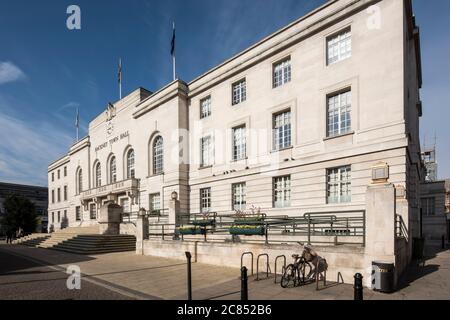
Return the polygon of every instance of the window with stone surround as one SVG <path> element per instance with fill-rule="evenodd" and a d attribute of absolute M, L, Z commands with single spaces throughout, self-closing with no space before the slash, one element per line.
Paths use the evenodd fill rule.
<path fill-rule="evenodd" d="M 436 199 L 435 197 L 428 197 L 426 198 L 421 198 L 421 206 L 423 215 L 428 216 L 432 216 L 436 215 L 436 209 L 435 205 Z"/>
<path fill-rule="evenodd" d="M 290 207 L 291 203 L 291 176 L 283 176 L 281 177 L 275 177 L 273 180 L 273 208 L 281 208 Z"/>
<path fill-rule="evenodd" d="M 202 138 L 200 143 L 201 145 L 201 167 L 207 167 L 212 165 L 213 163 L 213 151 L 212 138 L 211 136 L 207 136 Z"/>
<path fill-rule="evenodd" d="M 279 62 L 274 64 L 273 69 L 273 88 L 276 88 L 285 84 L 291 81 L 291 58 L 289 57 Z"/>
<path fill-rule="evenodd" d="M 239 81 L 232 84 L 232 105 L 236 105 L 245 101 L 247 96 L 246 91 L 246 79 L 243 79 Z"/>
<path fill-rule="evenodd" d="M 327 203 L 331 204 L 338 203 L 347 203 L 351 202 L 351 166 L 336 167 L 338 168 L 327 169 Z"/>
<path fill-rule="evenodd" d="M 202 119 L 210 116 L 211 114 L 211 96 L 208 96 L 200 101 L 200 118 Z"/>
<path fill-rule="evenodd" d="M 232 157 L 233 161 L 235 161 L 242 160 L 246 158 L 246 127 L 247 126 L 244 125 L 233 128 L 233 146 L 232 144 L 233 152 Z"/>
<path fill-rule="evenodd" d="M 208 188 L 204 188 L 200 189 L 200 208 L 201 213 L 209 212 L 211 209 L 211 189 L 209 186 Z"/>
<path fill-rule="evenodd" d="M 161 197 L 160 193 L 153 193 L 155 194 L 150 194 L 150 210 L 151 214 L 158 214 L 158 216 L 161 212 Z"/>
<path fill-rule="evenodd" d="M 328 37 L 327 42 L 327 64 L 330 65 L 346 59 L 351 57 L 352 53 L 352 46 L 351 29 L 347 28 L 332 36 Z"/>
<path fill-rule="evenodd" d="M 328 96 L 327 101 L 327 112 L 328 116 L 327 123 L 328 130 L 327 131 L 327 136 L 332 137 L 345 134 L 351 132 L 351 115 L 352 97 L 352 93 L 350 89 L 339 93 Z"/>
<path fill-rule="evenodd" d="M 246 183 L 236 183 L 232 185 L 232 209 L 235 210 L 239 210 L 241 211 L 246 209 Z"/>
<path fill-rule="evenodd" d="M 288 148 L 292 146 L 291 137 L 291 113 L 290 109 L 273 115 L 273 149 L 276 151 Z"/>
<path fill-rule="evenodd" d="M 164 147 L 163 138 L 159 135 L 155 140 L 153 146 L 153 174 L 157 175 L 158 174 L 162 174 L 164 170 Z"/>

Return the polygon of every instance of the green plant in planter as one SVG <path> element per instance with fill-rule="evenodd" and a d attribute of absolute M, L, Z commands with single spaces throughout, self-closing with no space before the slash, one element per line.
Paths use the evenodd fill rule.
<path fill-rule="evenodd" d="M 180 234 L 185 235 L 197 235 L 202 234 L 202 235 L 206 233 L 206 230 L 203 228 L 199 228 L 201 227 L 193 225 L 191 226 L 185 226 L 177 228 L 177 232 Z"/>
<path fill-rule="evenodd" d="M 249 225 L 233 225 L 229 230 L 230 234 L 235 235 L 264 235 L 265 233 L 265 227 L 261 226 Z"/>

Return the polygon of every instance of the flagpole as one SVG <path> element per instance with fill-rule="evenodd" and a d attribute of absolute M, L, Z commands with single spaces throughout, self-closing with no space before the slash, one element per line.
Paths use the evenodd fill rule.
<path fill-rule="evenodd" d="M 120 57 L 119 66 L 119 97 L 121 101 L 122 98 L 122 60 Z"/>
<path fill-rule="evenodd" d="M 173 61 L 173 81 L 177 80 L 176 79 L 176 55 L 175 38 L 175 22 L 173 22 L 173 35 L 174 39 L 173 48 L 173 53 L 172 57 Z"/>
<path fill-rule="evenodd" d="M 76 140 L 78 143 L 79 139 L 79 110 L 77 107 L 76 122 Z"/>

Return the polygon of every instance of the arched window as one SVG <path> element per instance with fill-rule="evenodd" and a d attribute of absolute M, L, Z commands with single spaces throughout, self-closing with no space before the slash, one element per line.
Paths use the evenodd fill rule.
<path fill-rule="evenodd" d="M 164 168 L 164 159 L 163 152 L 164 154 L 163 143 L 163 138 L 159 135 L 155 140 L 153 146 L 153 174 L 160 174 L 163 172 Z"/>
<path fill-rule="evenodd" d="M 132 149 L 130 149 L 127 154 L 126 160 L 127 166 L 127 179 L 135 178 L 135 157 L 134 150 Z"/>
<path fill-rule="evenodd" d="M 78 194 L 80 194 L 83 190 L 83 182 L 82 169 L 80 169 L 78 170 L 77 179 L 78 188 L 77 191 L 78 189 Z"/>
<path fill-rule="evenodd" d="M 110 183 L 115 183 L 117 181 L 116 166 L 116 158 L 113 156 L 110 161 Z"/>
<path fill-rule="evenodd" d="M 101 185 L 101 167 L 100 163 L 97 163 L 95 167 L 95 181 L 96 187 L 100 187 Z"/>

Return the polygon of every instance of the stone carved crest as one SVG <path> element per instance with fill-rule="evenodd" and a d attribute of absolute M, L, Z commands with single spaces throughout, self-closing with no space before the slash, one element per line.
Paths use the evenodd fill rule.
<path fill-rule="evenodd" d="M 111 103 L 109 103 L 109 104 L 106 111 L 106 119 L 107 121 L 111 121 L 116 115 L 116 107 Z"/>

